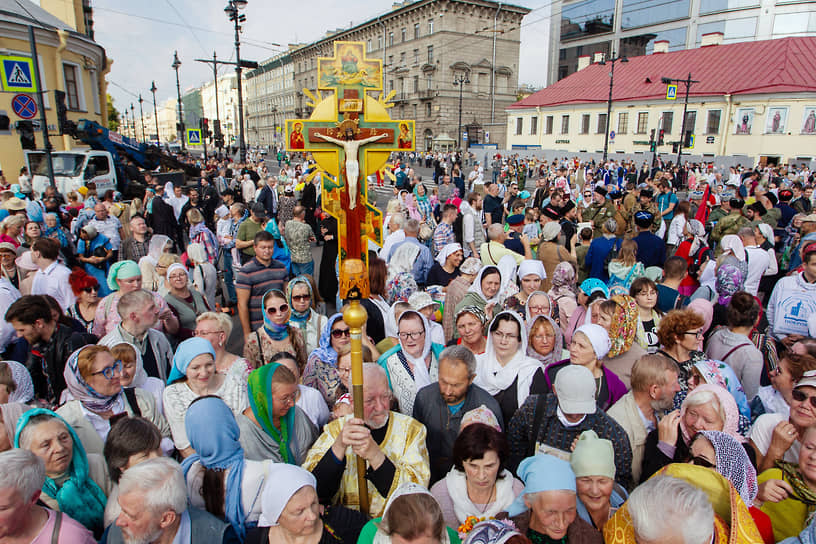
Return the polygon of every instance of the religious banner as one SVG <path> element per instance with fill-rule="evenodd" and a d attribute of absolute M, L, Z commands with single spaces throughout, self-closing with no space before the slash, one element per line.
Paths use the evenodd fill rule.
<path fill-rule="evenodd" d="M 312 98 L 313 111 L 309 119 L 290 119 L 286 121 L 287 151 L 310 153 L 322 171 L 322 209 L 338 221 L 338 242 L 340 278 L 339 291 L 341 299 L 367 298 L 369 294 L 367 258 L 368 241 L 382 245 L 382 214 L 368 198 L 367 177 L 383 168 L 393 151 L 414 151 L 415 127 L 413 120 L 392 120 L 387 111 L 393 92 L 386 98 L 382 92 L 377 100 L 369 96 L 368 91 L 382 91 L 382 60 L 366 58 L 364 42 L 335 41 L 333 58 L 318 58 L 318 87 L 316 95 L 304 88 L 304 93 Z M 325 99 L 321 91 L 329 91 Z"/>

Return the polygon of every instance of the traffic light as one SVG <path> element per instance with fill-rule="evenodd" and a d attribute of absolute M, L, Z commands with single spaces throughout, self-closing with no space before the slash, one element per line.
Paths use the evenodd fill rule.
<path fill-rule="evenodd" d="M 655 134 L 656 130 L 655 129 L 651 129 L 650 136 L 650 143 L 655 141 Z"/>
<path fill-rule="evenodd" d="M 202 132 L 202 138 L 206 138 L 208 139 L 212 138 L 212 134 L 209 129 L 209 119 L 205 118 L 201 118 L 200 123 L 200 128 Z"/>
<path fill-rule="evenodd" d="M 664 136 L 665 132 L 664 129 L 660 129 L 659 131 L 659 135 L 657 145 L 660 146 L 664 145 Z"/>
<path fill-rule="evenodd" d="M 684 136 L 683 143 L 683 147 L 688 148 L 690 148 L 692 144 L 692 137 L 693 133 L 691 130 L 687 130 Z"/>
<path fill-rule="evenodd" d="M 678 153 L 678 144 L 679 143 L 676 142 L 672 143 L 672 153 Z"/>
<path fill-rule="evenodd" d="M 16 122 L 16 128 L 19 134 L 22 149 L 27 150 L 36 150 L 36 143 L 33 125 L 32 121 L 26 120 Z"/>

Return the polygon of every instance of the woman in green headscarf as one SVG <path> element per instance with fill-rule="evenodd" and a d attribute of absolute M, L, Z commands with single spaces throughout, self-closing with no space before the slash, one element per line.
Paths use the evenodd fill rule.
<path fill-rule="evenodd" d="M 240 432 L 240 442 L 247 460 L 263 460 L 270 459 L 274 461 L 300 465 L 304 461 L 309 449 L 318 436 L 318 431 L 305 413 L 295 405 L 298 390 L 297 379 L 289 369 L 278 363 L 270 363 L 251 372 L 248 378 L 249 407 L 236 417 Z"/>
<path fill-rule="evenodd" d="M 107 499 L 111 484 L 104 460 L 101 456 L 86 453 L 74 430 L 57 413 L 44 409 L 33 409 L 23 414 L 18 422 L 14 443 L 15 447 L 29 450 L 43 460 L 47 474 L 40 498 L 49 508 L 61 511 L 82 524 L 99 538 L 104 530 L 103 517 Z"/>
<path fill-rule="evenodd" d="M 287 290 L 287 300 L 291 310 L 289 324 L 300 329 L 305 341 L 307 354 L 311 354 L 314 349 L 318 347 L 321 333 L 327 322 L 327 317 L 315 311 L 317 301 L 309 276 L 299 275 L 289 282 Z"/>

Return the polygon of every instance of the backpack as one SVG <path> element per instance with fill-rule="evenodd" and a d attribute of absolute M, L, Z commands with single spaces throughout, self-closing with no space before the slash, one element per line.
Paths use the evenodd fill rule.
<path fill-rule="evenodd" d="M 612 260 L 617 259 L 619 250 L 623 241 L 617 237 L 611 248 L 607 254 L 604 261 L 604 270 L 608 272 L 609 266 Z"/>
<path fill-rule="evenodd" d="M 710 247 L 704 246 L 705 247 L 700 247 L 694 255 L 691 262 L 688 267 L 688 275 L 693 278 L 698 278 L 700 270 L 701 265 L 704 260 L 706 253 L 711 251 Z"/>

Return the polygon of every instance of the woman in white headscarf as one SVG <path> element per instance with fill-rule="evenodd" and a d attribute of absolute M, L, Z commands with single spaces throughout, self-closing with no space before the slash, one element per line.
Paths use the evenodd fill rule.
<path fill-rule="evenodd" d="M 409 309 L 401 314 L 397 320 L 399 344 L 383 354 L 377 362 L 385 369 L 388 379 L 389 385 L 398 401 L 400 413 L 412 416 L 415 397 L 418 390 L 436 381 L 438 377 L 438 356 L 445 347 L 432 342 L 429 325 L 426 318 L 417 310 Z"/>
<path fill-rule="evenodd" d="M 504 304 L 504 309 L 516 311 L 520 314 L 524 314 L 530 295 L 539 290 L 543 281 L 547 277 L 542 261 L 535 259 L 525 260 L 519 265 L 517 272 L 517 277 L 520 290 L 514 295 L 507 298 Z"/>
<path fill-rule="evenodd" d="M 150 239 L 148 247 L 148 254 L 140 259 L 138 264 L 142 274 L 142 288 L 156 292 L 164 285 L 164 275 L 160 273 L 156 270 L 159 265 L 159 259 L 163 253 L 172 252 L 172 240 L 167 236 L 159 234 L 155 234 Z"/>
<path fill-rule="evenodd" d="M 410 243 L 404 243 L 396 248 L 388 264 L 388 277 L 385 288 L 387 301 L 390 305 L 397 301 L 403 301 L 407 302 L 408 297 L 419 289 L 413 274 L 413 268 L 420 251 L 417 245 Z"/>
<path fill-rule="evenodd" d="M 187 254 L 192 266 L 193 285 L 204 297 L 211 309 L 215 309 L 215 299 L 216 289 L 218 281 L 215 266 L 209 262 L 204 246 L 200 243 L 190 243 L 187 247 Z"/>
<path fill-rule="evenodd" d="M 34 398 L 34 391 L 32 379 L 28 370 L 23 364 L 13 360 L 0 361 L 0 362 L 6 365 L 11 373 L 11 377 L 15 386 L 13 391 L 7 391 L 8 399 L 3 402 L 18 403 L 27 403 Z"/>
<path fill-rule="evenodd" d="M 303 542 L 311 544 L 357 542 L 360 532 L 366 521 L 366 517 L 363 513 L 340 506 L 329 506 L 324 509 L 320 506 L 316 488 L 317 484 L 314 476 L 308 471 L 298 466 L 284 463 L 275 463 L 271 467 L 260 497 L 261 512 L 257 527 L 248 530 L 244 544 L 273 544 L 287 542 Z"/>
<path fill-rule="evenodd" d="M 461 274 L 459 268 L 464 258 L 462 246 L 458 243 L 449 243 L 442 248 L 436 257 L 436 261 L 429 270 L 426 281 L 426 285 L 440 285 L 444 291 L 449 283 Z"/>
<path fill-rule="evenodd" d="M 485 353 L 477 356 L 477 373 L 474 383 L 486 390 L 496 399 L 501 408 L 504 421 L 510 421 L 513 415 L 530 394 L 542 393 L 548 391 L 543 365 L 535 359 L 527 355 L 528 334 L 522 318 L 516 312 L 504 311 L 496 315 L 490 325 Z"/>
<path fill-rule="evenodd" d="M 745 278 L 748 276 L 748 263 L 746 257 L 747 254 L 742 241 L 737 235 L 724 235 L 720 243 L 720 246 L 722 250 L 722 254 L 717 258 L 717 266 L 718 268 L 725 264 L 730 264 L 736 266 L 742 274 L 742 280 L 738 288 L 743 290 Z"/>
<path fill-rule="evenodd" d="M 492 317 L 495 304 L 499 302 L 501 289 L 503 282 L 503 274 L 497 266 L 492 265 L 488 265 L 479 270 L 465 297 L 458 303 L 455 309 L 455 313 L 467 306 L 475 306 L 482 310 L 488 318 Z"/>

